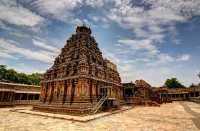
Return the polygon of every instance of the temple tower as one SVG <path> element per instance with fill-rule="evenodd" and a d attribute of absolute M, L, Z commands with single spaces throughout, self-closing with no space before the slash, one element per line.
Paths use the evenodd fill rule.
<path fill-rule="evenodd" d="M 58 57 L 57 56 L 52 67 L 46 71 L 46 72 L 41 83 L 41 89 L 40 104 L 33 108 L 36 109 L 50 111 L 66 112 L 83 113 L 89 112 L 98 102 L 102 96 L 107 96 L 106 98 L 113 101 L 119 105 L 122 99 L 123 91 L 121 84 L 121 80 L 115 64 L 106 59 L 102 58 L 102 53 L 98 47 L 98 45 L 93 36 L 91 36 L 92 32 L 91 29 L 84 25 L 76 27 L 76 33 L 74 34 L 67 40 L 65 45 Z"/>

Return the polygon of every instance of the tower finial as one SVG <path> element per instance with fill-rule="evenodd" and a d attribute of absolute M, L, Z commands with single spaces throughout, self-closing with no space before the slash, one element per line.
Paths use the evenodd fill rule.
<path fill-rule="evenodd" d="M 83 26 L 87 27 L 86 23 L 87 22 L 83 21 Z"/>

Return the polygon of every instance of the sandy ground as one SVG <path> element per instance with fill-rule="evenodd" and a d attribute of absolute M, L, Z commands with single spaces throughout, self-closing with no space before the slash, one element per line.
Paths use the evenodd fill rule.
<path fill-rule="evenodd" d="M 160 107 L 136 107 L 130 110 L 109 116 L 97 119 L 86 123 L 74 122 L 66 120 L 56 119 L 51 118 L 47 117 L 33 115 L 14 112 L 8 111 L 12 108 L 0 108 L 0 131 L 95 131 L 93 130 L 102 131 L 200 131 L 200 104 L 189 102 L 174 102 L 172 103 L 164 104 Z"/>

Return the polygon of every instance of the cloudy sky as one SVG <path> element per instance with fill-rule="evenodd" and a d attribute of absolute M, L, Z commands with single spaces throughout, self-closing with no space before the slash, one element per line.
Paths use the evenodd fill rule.
<path fill-rule="evenodd" d="M 75 27 L 83 22 L 92 28 L 93 33 L 105 58 L 108 58 L 117 64 L 123 82 L 135 81 L 137 79 L 144 79 L 151 84 L 156 86 L 163 85 L 165 79 L 172 77 L 176 77 L 186 85 L 198 82 L 197 74 L 200 70 L 200 0 L 0 0 L 0 64 L 4 64 L 21 72 L 25 72 L 29 73 L 36 72 L 43 72 L 52 65 L 54 59 L 59 53 L 60 49 L 64 46 L 65 42 L 75 30 Z"/>

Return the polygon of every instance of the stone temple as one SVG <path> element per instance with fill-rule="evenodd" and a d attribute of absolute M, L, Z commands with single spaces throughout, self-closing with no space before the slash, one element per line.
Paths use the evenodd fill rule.
<path fill-rule="evenodd" d="M 114 107 L 119 107 L 123 100 L 123 90 L 120 77 L 115 64 L 108 60 L 102 57 L 102 53 L 98 47 L 98 45 L 93 36 L 91 36 L 92 32 L 90 28 L 84 25 L 76 27 L 76 33 L 74 34 L 67 40 L 65 45 L 58 57 L 56 58 L 52 67 L 47 70 L 41 83 L 40 103 L 34 106 L 35 110 L 49 111 L 65 113 L 76 113 L 80 114 L 91 113 L 96 113 L 97 111 Z"/>

